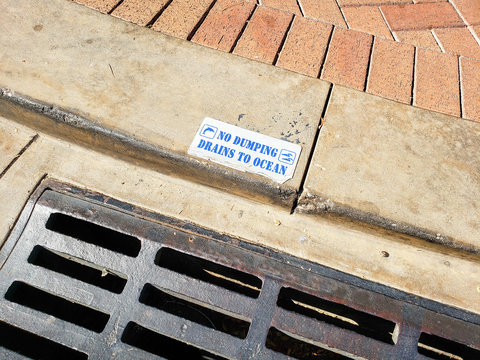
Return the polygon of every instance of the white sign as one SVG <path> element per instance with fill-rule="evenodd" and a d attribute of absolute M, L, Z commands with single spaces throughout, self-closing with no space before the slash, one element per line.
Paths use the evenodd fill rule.
<path fill-rule="evenodd" d="M 293 177 L 294 172 L 301 152 L 301 146 L 290 142 L 278 139 L 238 127 L 212 118 L 205 118 L 195 136 L 188 150 L 188 154 L 212 161 L 242 171 L 246 171 L 267 177 L 281 184 Z"/>

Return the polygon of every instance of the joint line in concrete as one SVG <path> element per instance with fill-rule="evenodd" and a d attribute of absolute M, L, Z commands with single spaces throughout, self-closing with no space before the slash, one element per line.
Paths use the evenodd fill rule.
<path fill-rule="evenodd" d="M 317 143 L 327 110 L 330 101 L 331 95 L 333 91 L 334 85 L 335 84 L 331 83 L 325 102 L 321 116 L 319 125 L 318 125 L 313 141 L 312 146 L 305 168 L 298 192 L 293 202 L 292 208 L 290 214 L 294 214 L 298 205 L 298 202 L 304 190 L 304 186 L 308 172 L 310 168 L 315 151 Z"/>
<path fill-rule="evenodd" d="M 0 174 L 0 180 L 14 164 L 30 146 L 39 138 L 39 134 L 35 134 L 30 140 L 17 154 L 10 162 L 6 167 Z"/>

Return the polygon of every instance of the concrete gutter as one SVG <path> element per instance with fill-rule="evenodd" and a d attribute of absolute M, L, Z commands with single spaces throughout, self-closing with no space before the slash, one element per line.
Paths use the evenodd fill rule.
<path fill-rule="evenodd" d="M 53 179 L 103 194 L 108 197 L 158 213 L 175 218 L 274 250 L 285 253 L 419 296 L 480 314 L 480 286 L 479 281 L 480 269 L 478 256 L 455 251 L 442 246 L 427 243 L 412 237 L 345 220 L 297 213 L 291 215 L 289 209 L 252 200 L 196 183 L 165 175 L 149 168 L 134 165 L 117 157 L 111 157 L 61 139 L 42 134 L 37 135 L 32 129 L 0 117 L 0 145 L 0 159 L 5 159 L 10 165 L 0 180 L 0 193 L 3 197 L 0 206 L 0 246 L 7 237 L 16 220 L 32 193 L 43 180 Z"/>
<path fill-rule="evenodd" d="M 233 171 L 219 165 L 205 162 L 191 157 L 185 154 L 172 151 L 135 138 L 131 135 L 102 126 L 74 113 L 59 108 L 54 105 L 42 103 L 24 96 L 12 93 L 10 89 L 0 89 L 0 111 L 3 116 L 20 122 L 44 133 L 64 138 L 76 143 L 116 157 L 120 157 L 140 165 L 173 175 L 219 188 L 227 189 L 234 193 L 264 201 L 291 206 L 297 196 L 297 190 L 288 186 L 283 187 L 257 177 L 240 172 Z"/>

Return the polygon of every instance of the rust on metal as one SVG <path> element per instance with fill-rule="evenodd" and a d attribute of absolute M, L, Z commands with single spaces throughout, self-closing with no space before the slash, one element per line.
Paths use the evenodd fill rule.
<path fill-rule="evenodd" d="M 137 207 L 94 192 L 47 179 L 35 191 L 0 253 L 0 354 L 7 358 L 12 352 L 40 358 L 54 349 L 68 358 L 111 359 L 151 358 L 232 359 L 425 359 L 446 356 L 473 360 L 480 352 L 480 316 L 411 295 L 226 235 Z M 33 355 L 17 339 L 38 343 Z M 33 302 L 30 294 L 37 294 Z"/>

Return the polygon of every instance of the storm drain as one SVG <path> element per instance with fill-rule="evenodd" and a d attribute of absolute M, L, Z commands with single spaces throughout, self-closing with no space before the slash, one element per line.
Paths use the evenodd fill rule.
<path fill-rule="evenodd" d="M 0 358 L 69 359 L 344 359 L 480 359 L 480 318 L 476 315 L 413 296 L 305 261 L 288 256 L 186 223 L 146 211 L 98 194 L 52 182 L 36 192 L 0 253 Z"/>

